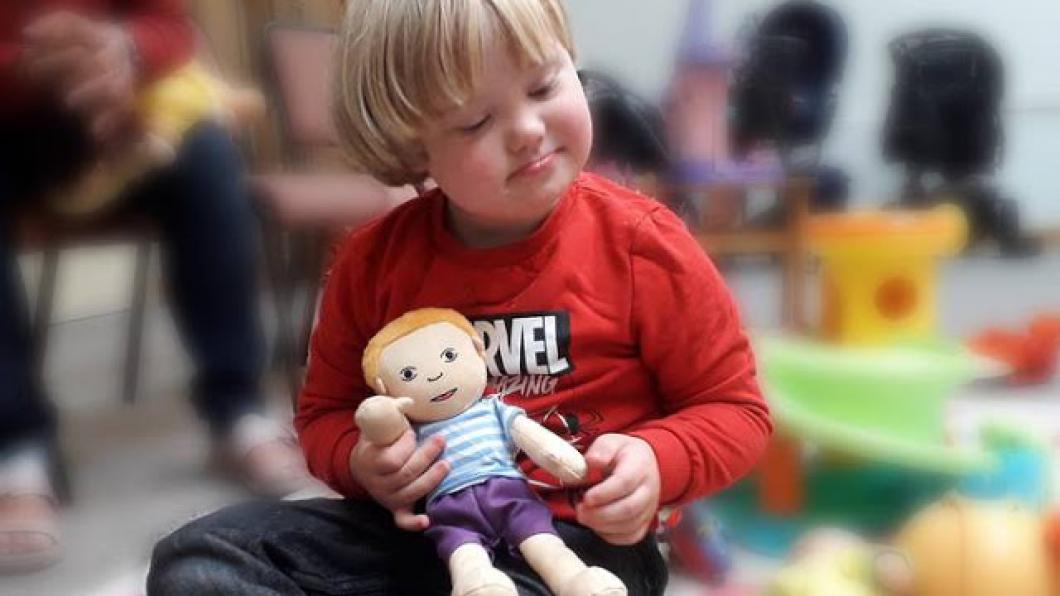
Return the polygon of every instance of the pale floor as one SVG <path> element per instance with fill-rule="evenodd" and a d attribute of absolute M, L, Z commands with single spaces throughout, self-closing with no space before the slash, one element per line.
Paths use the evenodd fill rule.
<path fill-rule="evenodd" d="M 47 372 L 51 391 L 62 412 L 64 439 L 74 473 L 76 500 L 65 519 L 67 555 L 59 565 L 43 573 L 23 578 L 0 578 L 0 595 L 98 595 L 137 594 L 151 546 L 158 538 L 196 516 L 242 497 L 238 489 L 206 473 L 208 446 L 185 397 L 188 367 L 166 312 L 153 296 L 145 353 L 143 388 L 140 402 L 130 407 L 119 403 L 119 370 L 124 338 L 124 313 L 103 314 L 124 298 L 121 257 L 101 255 L 91 268 L 87 280 L 79 282 L 83 300 L 72 300 L 60 309 L 62 323 L 53 327 Z M 1060 254 L 1016 263 L 985 258 L 966 259 L 946 266 L 940 307 L 943 331 L 952 337 L 962 337 L 988 324 L 1017 324 L 1039 308 L 1060 309 Z M 1059 420 L 1060 384 L 1015 392 L 980 387 L 967 390 L 958 404 L 975 415 L 990 415 L 997 410 L 1030 418 Z M 770 265 L 754 262 L 725 269 L 751 328 L 768 330 L 776 325 L 778 283 Z M 287 408 L 286 396 L 276 383 L 270 397 L 280 412 Z M 703 593 L 693 585 L 674 585 L 673 594 Z"/>

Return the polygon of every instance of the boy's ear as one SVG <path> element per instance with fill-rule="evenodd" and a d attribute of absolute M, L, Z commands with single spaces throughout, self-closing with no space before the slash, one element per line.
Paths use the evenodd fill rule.
<path fill-rule="evenodd" d="M 481 337 L 476 335 L 472 337 L 472 342 L 481 359 L 485 360 L 486 356 L 485 351 L 485 346 L 483 341 Z"/>
<path fill-rule="evenodd" d="M 380 377 L 376 377 L 375 382 L 375 387 L 377 391 L 379 391 L 381 395 L 387 395 L 388 393 L 384 382 Z"/>

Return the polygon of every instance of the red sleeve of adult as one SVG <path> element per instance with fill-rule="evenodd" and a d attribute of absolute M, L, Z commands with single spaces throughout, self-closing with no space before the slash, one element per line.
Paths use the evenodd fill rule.
<path fill-rule="evenodd" d="M 142 80 L 149 81 L 167 73 L 188 60 L 194 53 L 194 38 L 193 29 L 184 0 L 134 0 L 126 3 L 126 11 L 121 15 L 124 25 L 132 40 L 137 52 Z"/>
<path fill-rule="evenodd" d="M 660 467 L 662 504 L 677 504 L 711 494 L 726 487 L 750 471 L 764 451 L 773 428 L 769 412 L 758 385 L 754 358 L 733 297 L 714 266 L 678 218 L 661 206 L 640 223 L 633 242 L 631 263 L 633 280 L 632 322 L 644 362 L 652 370 L 663 399 L 663 416 L 632 429 L 629 434 L 640 437 L 652 446 Z"/>

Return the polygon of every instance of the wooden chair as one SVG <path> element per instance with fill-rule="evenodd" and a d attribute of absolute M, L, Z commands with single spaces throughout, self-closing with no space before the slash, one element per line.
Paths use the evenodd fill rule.
<path fill-rule="evenodd" d="M 122 401 L 133 404 L 138 395 L 141 368 L 145 315 L 152 247 L 157 234 L 153 225 L 145 216 L 119 216 L 79 223 L 58 219 L 40 211 L 20 211 L 16 217 L 16 242 L 20 252 L 40 252 L 42 256 L 41 270 L 36 290 L 31 328 L 34 341 L 33 363 L 36 375 L 42 378 L 45 365 L 61 252 L 73 247 L 122 243 L 135 245 L 135 266 L 132 281 L 132 302 L 129 309 L 122 377 Z"/>
<path fill-rule="evenodd" d="M 304 25 L 272 23 L 266 28 L 263 42 L 266 87 L 272 102 L 282 150 L 280 171 L 253 176 L 254 197 L 258 201 L 264 229 L 265 257 L 274 297 L 277 328 L 275 355 L 277 363 L 284 369 L 292 398 L 297 397 L 315 315 L 320 284 L 327 265 L 328 248 L 342 235 L 417 195 L 411 187 L 389 188 L 368 176 L 347 171 L 338 155 L 337 133 L 330 116 L 331 66 L 337 41 L 335 30 Z M 297 299 L 302 292 L 301 306 Z"/>
<path fill-rule="evenodd" d="M 710 254 L 716 256 L 759 254 L 777 255 L 782 264 L 781 321 L 783 326 L 792 331 L 806 331 L 805 311 L 806 269 L 808 256 L 805 228 L 808 217 L 812 182 L 802 178 L 788 178 L 774 184 L 723 183 L 706 186 L 667 188 L 666 193 L 697 196 L 713 207 L 706 214 L 690 226 L 700 245 Z M 777 201 L 784 206 L 785 220 L 774 228 L 762 229 L 742 225 L 742 212 L 745 207 L 744 195 L 750 186 L 767 186 L 775 190 Z"/>

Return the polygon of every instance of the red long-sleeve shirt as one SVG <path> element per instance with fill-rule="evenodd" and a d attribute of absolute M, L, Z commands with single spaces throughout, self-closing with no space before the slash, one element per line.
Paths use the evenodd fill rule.
<path fill-rule="evenodd" d="M 0 90 L 0 118 L 14 118 L 29 108 L 36 99 L 35 92 L 16 72 L 16 65 L 22 50 L 22 29 L 38 16 L 57 10 L 65 10 L 91 17 L 111 20 L 126 27 L 136 47 L 142 80 L 150 80 L 189 58 L 192 52 L 193 36 L 184 0 L 22 0 L 0 2 Z"/>
<path fill-rule="evenodd" d="M 349 470 L 348 457 L 359 436 L 352 416 L 359 402 L 373 392 L 365 385 L 360 364 L 365 342 L 384 324 L 408 310 L 428 306 L 453 307 L 470 318 L 484 337 L 492 389 L 584 450 L 599 434 L 616 432 L 639 436 L 652 446 L 660 467 L 662 504 L 676 504 L 720 490 L 747 472 L 761 455 L 773 426 L 756 380 L 754 360 L 731 295 L 714 267 L 683 225 L 666 207 L 596 176 L 582 174 L 542 226 L 528 239 L 497 249 L 467 249 L 444 227 L 445 198 L 438 190 L 403 205 L 384 218 L 353 234 L 346 242 L 331 273 L 313 338 L 307 379 L 299 400 L 296 424 L 312 473 L 346 496 L 364 496 Z M 559 518 L 572 519 L 571 491 L 538 487 Z M 528 460 L 521 463 L 531 478 L 550 484 L 548 475 Z"/>

